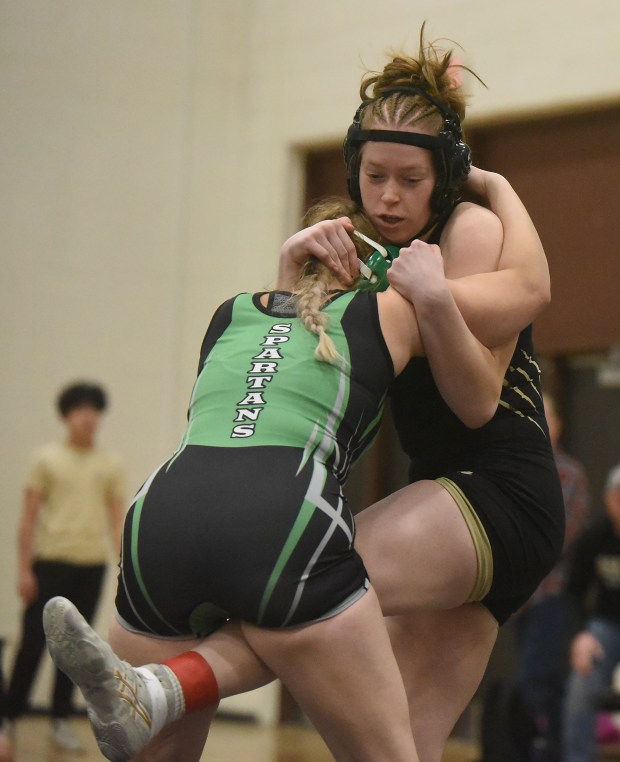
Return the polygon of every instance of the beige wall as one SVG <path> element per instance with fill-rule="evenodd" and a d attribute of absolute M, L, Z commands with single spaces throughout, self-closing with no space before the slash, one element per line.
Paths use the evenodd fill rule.
<path fill-rule="evenodd" d="M 620 6 L 616 0 L 419 0 L 314 0 L 310 3 L 287 0 L 0 0 L 0 91 L 2 179 L 0 206 L 2 343 L 3 358 L 0 507 L 0 553 L 6 570 L 0 590 L 0 635 L 17 636 L 19 603 L 15 593 L 15 540 L 22 479 L 32 448 L 60 433 L 51 405 L 59 385 L 78 376 L 99 379 L 108 386 L 113 402 L 102 440 L 124 456 L 133 488 L 171 451 L 182 431 L 200 340 L 213 309 L 227 295 L 272 284 L 279 243 L 294 227 L 299 209 L 300 177 L 297 147 L 340 140 L 357 104 L 358 82 L 364 67 L 381 67 L 386 48 L 415 49 L 420 23 L 427 18 L 429 35 L 450 37 L 464 46 L 463 58 L 486 80 L 488 91 L 472 82 L 471 118 L 480 121 L 499 116 L 618 99 Z M 101 628 L 111 608 L 112 584 L 101 617 Z"/>

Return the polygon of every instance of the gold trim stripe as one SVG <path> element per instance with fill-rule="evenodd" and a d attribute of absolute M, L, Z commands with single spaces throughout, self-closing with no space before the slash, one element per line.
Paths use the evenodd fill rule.
<path fill-rule="evenodd" d="M 489 592 L 493 579 L 493 557 L 490 543 L 483 525 L 470 502 L 461 489 L 456 483 L 445 477 L 440 477 L 435 481 L 447 490 L 456 503 L 468 527 L 475 549 L 478 566 L 478 571 L 476 581 L 467 602 L 474 602 L 481 601 Z"/>

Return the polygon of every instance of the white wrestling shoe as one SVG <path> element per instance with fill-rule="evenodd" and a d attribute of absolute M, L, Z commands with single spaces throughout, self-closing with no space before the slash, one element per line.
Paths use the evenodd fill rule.
<path fill-rule="evenodd" d="M 185 702 L 180 684 L 173 672 L 165 665 L 151 665 L 135 668 L 118 658 L 107 643 L 97 635 L 70 601 L 61 597 L 55 597 L 46 604 L 43 614 L 43 622 L 48 648 L 54 662 L 80 689 L 87 703 L 87 713 L 100 750 L 105 757 L 113 762 L 128 762 L 167 724 L 183 716 L 185 709 Z"/>

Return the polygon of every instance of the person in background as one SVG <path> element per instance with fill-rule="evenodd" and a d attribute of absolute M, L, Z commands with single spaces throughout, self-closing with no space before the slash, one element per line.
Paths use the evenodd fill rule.
<path fill-rule="evenodd" d="M 566 590 L 573 607 L 578 624 L 582 624 L 570 645 L 571 672 L 567 683 L 563 717 L 563 741 L 562 762 L 593 762 L 596 758 L 596 724 L 601 700 L 611 684 L 614 671 L 620 660 L 620 463 L 609 471 L 604 490 L 605 512 L 589 526 L 577 543 L 569 570 Z"/>
<path fill-rule="evenodd" d="M 111 551 L 105 535 L 111 535 L 115 559 L 119 556 L 126 495 L 125 476 L 118 458 L 97 446 L 96 440 L 102 416 L 107 406 L 106 394 L 99 385 L 81 382 L 72 384 L 62 390 L 57 400 L 57 407 L 67 433 L 64 441 L 46 445 L 37 453 L 25 481 L 24 499 L 18 539 L 18 593 L 24 605 L 21 637 L 9 682 L 7 700 L 7 718 L 10 724 L 24 714 L 45 644 L 42 622 L 44 604 L 55 595 L 64 595 L 76 602 L 89 620 L 94 617 Z M 78 750 L 82 747 L 66 720 L 72 713 L 73 683 L 56 669 L 51 709 L 53 738 L 61 748 Z"/>
<path fill-rule="evenodd" d="M 590 493 L 588 479 L 582 464 L 564 450 L 561 444 L 562 424 L 555 398 L 546 392 L 543 396 L 545 412 L 555 459 L 560 478 L 566 514 L 565 537 L 563 552 L 557 564 L 543 580 L 530 599 L 515 617 L 514 626 L 517 650 L 517 662 L 514 681 L 517 692 L 533 722 L 535 734 L 534 747 L 530 752 L 544 758 L 545 762 L 559 762 L 561 741 L 561 716 L 566 673 L 568 642 L 567 602 L 564 590 L 567 569 L 577 540 L 585 529 L 590 514 Z"/>

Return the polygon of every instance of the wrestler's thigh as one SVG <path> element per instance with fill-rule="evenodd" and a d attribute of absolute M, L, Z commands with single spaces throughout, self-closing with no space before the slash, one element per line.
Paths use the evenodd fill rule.
<path fill-rule="evenodd" d="M 498 632 L 498 623 L 481 603 L 474 603 L 443 611 L 421 611 L 405 616 L 385 617 L 393 648 L 406 688 L 413 731 L 420 759 L 426 762 L 439 762 L 447 740 L 454 726 L 471 701 L 484 675 Z"/>
<path fill-rule="evenodd" d="M 362 558 L 385 614 L 400 614 L 422 607 L 448 608 L 457 606 L 467 601 L 476 581 L 478 567 L 475 549 L 469 530 L 460 510 L 448 492 L 435 481 L 420 481 L 403 488 L 359 513 L 356 517 L 357 528 L 355 545 Z"/>

